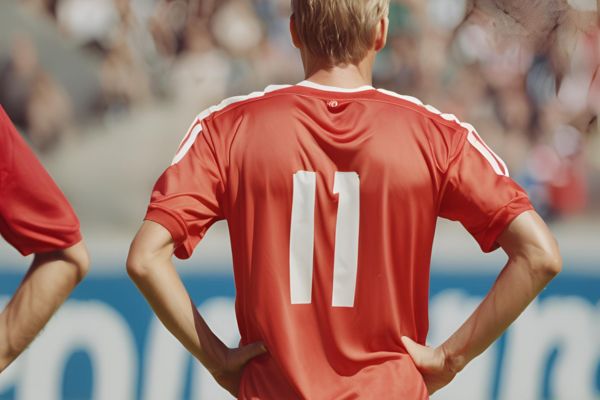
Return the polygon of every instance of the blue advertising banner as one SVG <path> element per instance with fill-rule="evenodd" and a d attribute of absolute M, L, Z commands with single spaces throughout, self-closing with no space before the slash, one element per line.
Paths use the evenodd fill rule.
<path fill-rule="evenodd" d="M 124 273 L 111 276 L 92 275 L 82 283 L 36 341 L 17 362 L 0 375 L 0 399 L 34 400 L 83 399 L 119 400 L 138 399 L 229 399 L 229 395 L 220 389 L 202 367 L 174 340 L 153 315 L 144 300 Z M 470 365 L 446 388 L 435 395 L 433 399 L 514 400 L 560 399 L 585 400 L 600 399 L 600 276 L 571 275 L 564 273 L 553 282 L 499 341 Z M 438 344 L 460 325 L 481 300 L 493 283 L 495 277 L 487 274 L 438 273 L 432 275 L 430 311 L 430 343 Z M 227 274 L 208 273 L 199 275 L 185 275 L 184 281 L 194 300 L 211 326 L 226 343 L 234 345 L 239 338 L 233 308 L 234 289 L 232 277 Z M 5 302 L 23 277 L 13 272 L 0 273 L 0 294 Z"/>

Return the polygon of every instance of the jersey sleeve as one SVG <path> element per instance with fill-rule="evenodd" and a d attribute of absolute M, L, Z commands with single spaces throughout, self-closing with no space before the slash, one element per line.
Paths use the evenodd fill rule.
<path fill-rule="evenodd" d="M 80 226 L 78 218 L 65 197 L 29 147 L 17 131 L 2 108 L 0 106 L 0 234 L 23 255 L 48 252 L 65 249 L 81 241 Z"/>
<path fill-rule="evenodd" d="M 489 252 L 498 248 L 497 239 L 518 215 L 533 208 L 525 191 L 508 176 L 508 170 L 502 160 L 485 144 L 474 130 L 469 129 L 449 164 L 444 176 L 440 207 L 440 216 L 452 220 L 457 220 L 465 227 L 476 240 L 484 252 Z"/>
<path fill-rule="evenodd" d="M 166 169 L 155 184 L 145 219 L 158 223 L 169 231 L 175 243 L 175 254 L 178 258 L 185 259 L 190 257 L 194 249 L 213 223 L 224 218 L 221 205 L 224 191 L 224 184 L 218 162 L 218 158 L 206 127 L 200 119 L 196 119 L 190 128 L 175 157 L 171 166 Z"/>

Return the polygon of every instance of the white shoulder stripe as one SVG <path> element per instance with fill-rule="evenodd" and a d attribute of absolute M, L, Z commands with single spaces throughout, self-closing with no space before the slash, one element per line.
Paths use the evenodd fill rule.
<path fill-rule="evenodd" d="M 507 166 L 503 160 L 486 144 L 476 130 L 473 127 L 473 130 L 471 131 L 482 144 L 486 149 L 488 151 L 492 154 L 495 159 L 499 162 L 502 167 L 503 172 L 502 175 L 509 177 L 509 171 Z"/>
<path fill-rule="evenodd" d="M 202 131 L 202 126 L 199 122 L 216 112 L 220 111 L 233 104 L 264 96 L 265 94 L 290 87 L 292 85 L 269 85 L 264 91 L 258 92 L 254 92 L 244 96 L 236 96 L 225 99 L 217 105 L 210 107 L 198 114 L 181 143 L 179 149 L 172 162 L 172 165 L 181 161 L 190 149 L 199 135 Z"/>
<path fill-rule="evenodd" d="M 194 143 L 196 139 L 202 131 L 202 126 L 199 119 L 196 118 L 193 125 L 191 132 L 187 135 L 185 137 L 177 153 L 172 161 L 172 165 L 178 163 L 187 153 L 190 149 Z"/>
<path fill-rule="evenodd" d="M 473 132 L 469 131 L 468 134 L 467 139 L 470 144 L 481 153 L 491 166 L 498 175 L 505 175 L 503 171 L 500 167 L 496 159 L 492 155 L 485 145 L 480 142 Z"/>
<path fill-rule="evenodd" d="M 440 116 L 445 120 L 454 122 L 467 130 L 468 134 L 467 138 L 468 142 L 482 154 L 490 164 L 494 170 L 498 175 L 509 176 L 509 172 L 507 167 L 503 160 L 487 146 L 479 136 L 474 127 L 470 124 L 460 121 L 454 114 L 443 113 L 431 105 L 426 105 L 421 101 L 415 97 L 402 95 L 396 93 L 385 89 L 376 89 L 380 92 L 393 97 L 399 98 L 417 105 L 436 115 Z"/>

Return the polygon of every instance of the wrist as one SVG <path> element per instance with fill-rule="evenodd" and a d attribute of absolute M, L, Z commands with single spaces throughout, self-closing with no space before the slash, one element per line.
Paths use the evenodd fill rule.
<path fill-rule="evenodd" d="M 459 373 L 466 366 L 468 362 L 467 358 L 463 355 L 452 351 L 447 344 L 444 344 L 439 347 L 439 351 L 440 351 L 444 360 L 444 367 L 448 370 L 455 374 Z"/>
<path fill-rule="evenodd" d="M 205 367 L 213 376 L 217 377 L 226 373 L 227 367 L 228 347 L 221 342 L 217 340 L 215 344 L 213 342 L 211 351 L 208 353 L 202 363 Z"/>

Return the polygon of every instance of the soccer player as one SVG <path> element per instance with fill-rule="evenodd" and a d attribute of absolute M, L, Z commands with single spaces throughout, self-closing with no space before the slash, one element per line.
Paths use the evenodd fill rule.
<path fill-rule="evenodd" d="M 372 66 L 376 55 L 386 44 L 388 0 L 294 0 L 290 25 L 293 41 L 301 53 L 307 80 L 292 86 L 270 86 L 263 92 L 229 99 L 197 115 L 171 163 L 155 185 L 145 220 L 132 244 L 127 264 L 128 272 L 166 327 L 204 364 L 222 386 L 241 399 L 424 399 L 450 382 L 467 363 L 491 345 L 562 267 L 555 239 L 531 205 L 525 192 L 509 176 L 504 162 L 487 147 L 473 127 L 414 99 L 371 87 Z M 427 348 L 429 267 L 437 217 L 460 221 L 487 253 L 501 246 L 510 259 L 488 295 L 463 325 L 440 347 Z M 194 307 L 172 263 L 172 255 L 187 259 L 213 222 L 224 219 L 228 222 L 233 257 L 237 319 L 241 337 L 240 348 L 228 349 L 211 331 Z"/>
<path fill-rule="evenodd" d="M 32 264 L 20 285 L 0 315 L 0 372 L 4 370 L 33 340 L 55 312 L 85 275 L 89 264 L 87 251 L 81 237 L 78 219 L 62 193 L 14 127 L 1 106 L 0 109 L 0 234 L 23 255 L 35 254 Z"/>

